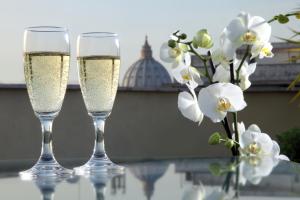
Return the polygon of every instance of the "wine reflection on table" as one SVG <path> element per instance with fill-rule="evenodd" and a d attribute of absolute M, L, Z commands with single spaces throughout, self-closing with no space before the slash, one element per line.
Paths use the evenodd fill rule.
<path fill-rule="evenodd" d="M 46 177 L 40 177 L 34 180 L 34 181 L 36 185 L 39 189 L 41 194 L 41 199 L 44 200 L 52 200 L 54 199 L 55 189 L 57 185 L 63 181 L 63 179 L 56 177 L 50 177 L 44 176 Z"/>
<path fill-rule="evenodd" d="M 109 182 L 111 183 L 112 191 L 115 191 L 112 193 L 116 193 L 116 191 L 120 185 L 123 189 L 125 187 L 122 183 L 125 177 L 124 172 L 117 172 L 119 173 L 113 172 L 115 173 L 107 172 L 101 172 L 97 173 L 91 173 L 87 175 L 81 176 L 76 176 L 81 178 L 75 181 L 79 183 L 80 179 L 87 179 L 93 187 L 95 195 L 95 200 L 104 200 L 106 196 L 106 190 Z"/>

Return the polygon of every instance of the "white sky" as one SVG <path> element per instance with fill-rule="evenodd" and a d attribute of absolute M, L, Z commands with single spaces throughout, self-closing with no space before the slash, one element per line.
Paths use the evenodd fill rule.
<path fill-rule="evenodd" d="M 16 0 L 0 0 L 0 69 L 0 82 L 5 83 L 24 83 L 23 67 L 22 60 L 22 49 L 23 31 L 25 27 L 40 25 L 51 25 L 67 27 L 70 31 L 71 43 L 72 50 L 71 55 L 72 59 L 69 83 L 78 83 L 77 68 L 75 61 L 75 45 L 76 37 L 80 32 L 97 31 L 109 31 L 116 32 L 120 35 L 122 67 L 121 72 L 121 78 L 128 67 L 140 57 L 140 50 L 146 34 L 149 36 L 149 42 L 153 50 L 154 57 L 159 61 L 159 49 L 161 44 L 168 39 L 168 35 L 175 30 L 180 29 L 191 36 L 198 30 L 202 28 L 207 28 L 216 39 L 224 26 L 242 10 L 249 12 L 254 15 L 259 15 L 267 19 L 278 13 L 289 11 L 300 6 L 300 0 L 186 0 L 100 0 L 28 0 L 24 1 Z M 281 26 L 273 24 L 273 35 L 280 36 L 289 36 L 288 26 Z M 294 27 L 299 27 L 300 21 L 294 20 L 288 25 Z"/>

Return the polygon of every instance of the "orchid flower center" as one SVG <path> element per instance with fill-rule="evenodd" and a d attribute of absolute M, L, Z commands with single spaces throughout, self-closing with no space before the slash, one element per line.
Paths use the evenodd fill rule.
<path fill-rule="evenodd" d="M 248 152 L 252 154 L 258 154 L 261 150 L 260 146 L 255 142 L 251 144 L 248 146 Z"/>
<path fill-rule="evenodd" d="M 172 47 L 169 51 L 169 56 L 172 58 L 176 58 L 181 54 L 181 50 L 177 47 L 173 48 Z"/>
<path fill-rule="evenodd" d="M 260 165 L 261 161 L 259 157 L 255 156 L 251 156 L 249 160 L 248 159 L 249 164 L 253 166 L 257 166 Z"/>
<path fill-rule="evenodd" d="M 242 41 L 246 43 L 253 43 L 255 42 L 257 38 L 255 33 L 253 32 L 248 31 L 242 35 Z"/>
<path fill-rule="evenodd" d="M 217 108 L 219 111 L 223 111 L 224 112 L 228 111 L 228 110 L 231 106 L 231 105 L 228 99 L 226 98 L 219 98 Z"/>
<path fill-rule="evenodd" d="M 263 54 L 264 55 L 267 57 L 273 56 L 272 55 L 272 53 L 270 49 L 266 47 L 263 47 L 261 50 L 261 51 Z"/>
<path fill-rule="evenodd" d="M 181 75 L 183 80 L 186 81 L 190 81 L 191 79 L 191 77 L 189 73 L 186 72 Z"/>

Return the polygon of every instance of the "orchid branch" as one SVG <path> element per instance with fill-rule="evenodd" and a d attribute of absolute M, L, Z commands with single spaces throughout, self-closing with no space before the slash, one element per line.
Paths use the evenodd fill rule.
<path fill-rule="evenodd" d="M 238 153 L 239 143 L 239 135 L 237 121 L 237 112 L 233 112 L 233 118 L 235 133 L 235 141 L 237 141 L 236 150 Z"/>
<path fill-rule="evenodd" d="M 240 71 L 246 59 L 249 55 L 250 49 L 250 45 L 247 45 L 246 51 L 244 55 L 238 68 L 236 71 L 237 76 L 236 79 L 238 83 L 239 81 L 239 79 Z"/>
<path fill-rule="evenodd" d="M 211 53 L 209 50 L 207 54 L 208 54 L 208 56 L 209 60 L 208 58 L 209 61 L 212 73 L 213 73 L 214 75 L 216 70 L 212 60 Z"/>
<path fill-rule="evenodd" d="M 267 21 L 267 23 L 271 23 L 275 21 L 277 21 L 282 24 L 284 24 L 288 22 L 289 21 L 288 17 L 293 16 L 295 16 L 299 14 L 299 12 L 293 12 L 295 13 L 282 14 L 274 16 L 273 18 Z"/>
<path fill-rule="evenodd" d="M 235 196 L 238 200 L 239 196 L 239 184 L 240 172 L 240 168 L 239 164 L 236 166 L 236 170 L 235 174 L 236 172 L 235 181 Z M 239 162 L 240 163 L 239 157 L 236 158 L 238 164 Z"/>
<path fill-rule="evenodd" d="M 213 81 L 209 73 L 207 63 L 206 65 L 206 61 L 203 61 L 203 62 L 205 69 L 206 77 L 209 79 L 210 83 L 213 83 Z"/>
<path fill-rule="evenodd" d="M 235 84 L 235 82 L 239 82 L 237 78 L 237 81 L 235 81 L 234 72 L 234 66 L 232 62 L 230 64 L 230 82 L 233 84 Z"/>
<path fill-rule="evenodd" d="M 232 139 L 232 135 L 228 122 L 227 117 L 225 117 L 224 120 L 221 121 L 222 124 L 224 128 L 228 138 L 231 139 Z M 233 146 L 231 149 L 232 155 L 237 156 L 237 153 L 235 148 Z"/>

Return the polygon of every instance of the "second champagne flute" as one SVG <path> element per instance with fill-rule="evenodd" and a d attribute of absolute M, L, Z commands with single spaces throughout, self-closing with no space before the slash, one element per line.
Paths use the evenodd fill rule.
<path fill-rule="evenodd" d="M 118 86 L 120 62 L 119 49 L 119 42 L 116 33 L 100 32 L 91 32 L 89 33 L 84 33 L 78 36 L 77 43 L 77 61 L 79 70 L 80 84 L 82 94 L 88 113 L 93 119 L 95 130 L 95 142 L 93 154 L 87 163 L 80 167 L 75 168 L 75 172 L 78 174 L 86 174 L 107 171 L 111 171 L 120 172 L 124 168 L 111 162 L 106 154 L 104 144 L 104 129 L 105 121 L 110 114 L 111 113 Z"/>

